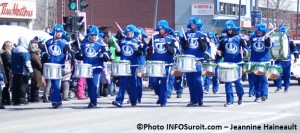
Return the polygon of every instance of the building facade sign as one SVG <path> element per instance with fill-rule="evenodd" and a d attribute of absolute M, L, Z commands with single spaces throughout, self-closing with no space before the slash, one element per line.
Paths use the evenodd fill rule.
<path fill-rule="evenodd" d="M 214 4 L 212 3 L 192 3 L 191 10 L 191 14 L 194 15 L 214 15 Z"/>
<path fill-rule="evenodd" d="M 0 18 L 10 18 L 27 19 L 36 19 L 36 1 L 34 0 L 3 0 L 5 1 L 0 1 Z"/>

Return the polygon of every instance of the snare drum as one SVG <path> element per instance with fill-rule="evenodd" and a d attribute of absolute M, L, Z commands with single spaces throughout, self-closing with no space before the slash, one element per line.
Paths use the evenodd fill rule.
<path fill-rule="evenodd" d="M 88 64 L 84 63 L 82 64 L 78 64 L 75 66 L 75 70 L 74 75 L 76 78 L 92 78 L 93 76 L 93 69 L 91 64 Z"/>
<path fill-rule="evenodd" d="M 219 64 L 218 69 L 219 75 L 218 79 L 223 82 L 232 82 L 238 80 L 239 76 L 238 65 L 233 63 L 219 63 L 218 66 Z"/>
<path fill-rule="evenodd" d="M 252 73 L 251 65 L 248 61 L 247 63 L 244 63 L 244 66 L 242 72 L 243 75 L 247 73 Z"/>
<path fill-rule="evenodd" d="M 165 62 L 161 61 L 147 61 L 146 64 L 146 71 L 145 75 L 149 77 L 165 77 L 166 74 L 165 69 Z"/>
<path fill-rule="evenodd" d="M 286 34 L 279 32 L 277 32 L 272 34 L 271 38 L 274 43 L 273 48 L 272 46 L 270 53 L 271 51 L 271 54 L 272 58 L 279 59 L 287 59 L 288 57 L 289 47 L 289 43 L 288 38 Z"/>
<path fill-rule="evenodd" d="M 192 55 L 179 55 L 175 57 L 175 69 L 176 69 L 181 72 L 196 72 L 196 57 Z"/>
<path fill-rule="evenodd" d="M 267 69 L 266 76 L 268 79 L 275 80 L 279 78 L 280 74 L 282 71 L 282 67 L 277 65 L 270 65 L 266 67 L 268 68 Z"/>
<path fill-rule="evenodd" d="M 203 65 L 203 69 L 202 74 L 207 76 L 211 77 L 215 76 L 215 72 L 216 64 L 214 63 L 203 63 L 202 67 Z"/>
<path fill-rule="evenodd" d="M 44 63 L 43 70 L 43 76 L 47 79 L 61 79 L 62 77 L 62 66 L 61 64 L 51 63 Z"/>
<path fill-rule="evenodd" d="M 130 61 L 128 60 L 120 60 L 118 61 L 112 61 L 111 67 L 112 73 L 110 73 L 114 76 L 131 76 Z"/>
<path fill-rule="evenodd" d="M 251 66 L 252 65 L 251 67 L 254 74 L 259 75 L 264 75 L 266 71 L 266 65 L 263 63 L 258 63 L 252 62 Z"/>
<path fill-rule="evenodd" d="M 138 71 L 137 76 L 141 78 L 145 76 L 146 70 L 146 69 L 145 65 L 139 65 L 138 67 Z"/>

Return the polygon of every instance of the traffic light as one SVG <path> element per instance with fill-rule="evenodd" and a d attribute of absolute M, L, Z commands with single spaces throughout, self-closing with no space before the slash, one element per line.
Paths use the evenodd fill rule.
<path fill-rule="evenodd" d="M 85 30 L 84 26 L 85 28 L 85 23 L 83 22 L 84 18 L 83 16 L 75 16 L 71 19 L 74 19 L 72 20 L 73 24 L 72 31 L 75 32 L 79 32 Z"/>
<path fill-rule="evenodd" d="M 73 22 L 72 18 L 73 19 L 72 17 L 63 17 L 63 26 L 64 30 L 68 32 L 72 32 Z"/>
<path fill-rule="evenodd" d="M 77 0 L 69 0 L 69 2 L 68 6 L 70 10 L 77 10 Z"/>
<path fill-rule="evenodd" d="M 88 2 L 87 4 L 86 0 L 80 0 L 79 6 L 81 7 L 79 8 L 80 10 L 81 11 L 88 7 Z"/>

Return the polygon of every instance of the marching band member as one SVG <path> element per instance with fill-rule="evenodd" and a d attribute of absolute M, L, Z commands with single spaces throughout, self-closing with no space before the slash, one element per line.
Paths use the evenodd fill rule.
<path fill-rule="evenodd" d="M 13 105 L 29 104 L 28 103 L 26 100 L 26 89 L 28 85 L 29 78 L 32 77 L 33 70 L 31 64 L 29 51 L 27 50 L 29 45 L 27 40 L 25 38 L 21 37 L 19 37 L 17 47 L 13 49 L 11 59 L 11 65 L 13 77 L 12 93 L 12 97 Z M 30 77 L 29 75 L 30 73 Z"/>
<path fill-rule="evenodd" d="M 288 92 L 288 89 L 290 85 L 291 67 L 291 54 L 293 54 L 295 58 L 294 62 L 296 62 L 299 57 L 299 53 L 297 48 L 293 41 L 290 38 L 287 32 L 287 31 L 286 27 L 283 26 L 279 28 L 279 32 L 281 32 L 285 34 L 287 34 L 288 38 L 289 45 L 289 49 L 288 58 L 284 60 L 278 59 L 274 63 L 282 67 L 283 71 L 282 74 L 282 78 L 281 76 L 275 81 L 276 83 L 277 88 L 275 92 L 278 92 L 282 90 L 282 80 L 284 80 L 284 92 Z"/>
<path fill-rule="evenodd" d="M 268 31 L 266 25 L 262 24 L 258 24 L 253 34 L 250 39 L 251 49 L 251 54 L 250 61 L 253 62 L 267 64 L 269 64 L 270 60 L 271 60 L 270 55 L 270 49 L 273 46 L 270 38 L 268 34 L 266 34 Z M 268 80 L 266 76 L 264 75 L 259 75 L 253 74 L 251 78 L 253 78 L 255 92 L 255 96 L 256 96 L 255 102 L 264 101 L 268 98 Z"/>
<path fill-rule="evenodd" d="M 209 87 L 211 79 L 213 83 L 212 86 L 212 90 L 214 94 L 216 94 L 218 90 L 219 85 L 218 74 L 218 65 L 215 69 L 215 76 L 211 77 L 213 78 L 207 76 L 205 77 L 204 86 L 205 89 L 203 91 L 204 93 L 208 93 L 209 91 Z M 214 47 L 218 48 L 218 45 L 219 43 L 216 37 L 214 32 L 210 32 L 208 37 L 210 38 L 208 39 L 212 40 L 210 41 L 214 43 L 212 44 L 217 46 Z M 219 64 L 221 59 L 219 58 L 215 58 L 214 62 L 218 64 L 218 62 Z"/>
<path fill-rule="evenodd" d="M 173 83 L 173 85 L 169 85 L 168 88 L 168 98 L 170 98 L 173 91 L 173 86 L 176 91 L 177 97 L 177 98 L 181 98 L 182 96 L 183 89 L 182 85 L 182 81 L 183 75 L 179 76 L 175 76 L 175 77 L 174 81 L 170 81 L 169 83 Z M 174 31 L 173 33 L 173 37 L 176 39 L 175 46 L 177 52 L 175 53 L 178 54 L 182 54 L 182 50 L 179 43 L 183 36 L 182 35 L 179 31 Z M 169 75 L 172 76 L 174 75 Z"/>
<path fill-rule="evenodd" d="M 123 34 L 127 35 L 124 39 L 120 40 L 120 46 L 117 46 L 116 51 L 116 55 L 120 56 L 122 61 L 123 60 L 129 60 L 132 66 L 133 65 L 141 65 L 139 61 L 141 60 L 139 59 L 142 54 L 141 50 L 142 50 L 141 44 L 140 43 L 138 39 L 136 38 L 139 34 L 138 30 L 137 29 L 134 25 L 128 25 L 125 29 Z M 116 100 L 112 102 L 112 104 L 118 107 L 122 107 L 123 102 L 124 100 L 125 90 L 128 90 L 129 98 L 131 105 L 132 106 L 136 106 L 137 102 L 137 91 L 138 87 L 137 83 L 137 70 L 138 70 L 137 66 L 133 66 L 132 68 L 131 66 L 131 76 L 120 76 L 120 85 L 119 92 L 116 97 Z"/>
<path fill-rule="evenodd" d="M 203 31 L 203 24 L 200 19 L 200 18 L 196 17 L 192 17 L 189 21 L 189 22 L 187 26 L 190 30 L 189 30 L 185 33 L 186 35 L 186 39 L 188 40 L 182 39 L 182 44 L 181 44 L 184 51 L 184 54 L 194 55 L 197 59 L 200 59 L 200 61 L 204 61 L 205 58 L 209 58 L 207 57 L 211 55 L 207 52 L 206 52 L 208 45 L 209 40 L 206 33 L 204 32 Z M 186 106 L 202 106 L 203 104 L 203 99 L 202 78 L 202 68 L 201 63 L 197 63 L 196 66 L 196 70 L 198 71 L 194 72 L 186 73 L 187 84 L 189 88 L 190 94 L 190 103 Z"/>
<path fill-rule="evenodd" d="M 98 67 L 103 67 L 103 61 L 105 62 L 109 60 L 108 48 L 107 44 L 98 36 L 103 36 L 103 33 L 100 33 L 98 27 L 94 26 L 91 26 L 89 30 L 88 37 L 80 46 L 81 49 L 75 54 L 75 58 L 78 60 L 83 60 L 83 63 L 91 64 L 93 68 L 94 67 L 97 67 L 93 69 L 93 74 L 92 78 L 86 78 L 86 82 L 88 86 L 88 94 L 90 99 L 90 103 L 88 104 L 88 108 L 93 108 L 97 107 L 97 99 L 98 95 L 97 90 L 100 84 L 101 68 Z"/>
<path fill-rule="evenodd" d="M 175 62 L 174 61 L 173 57 L 176 52 L 175 46 L 175 42 L 176 40 L 169 34 L 173 31 L 172 30 L 169 26 L 168 21 L 164 20 L 160 20 L 157 25 L 157 27 L 155 30 L 159 32 L 159 34 L 154 36 L 153 37 L 150 41 L 148 45 L 147 52 L 149 56 L 150 54 L 150 60 L 153 61 L 163 61 L 167 64 L 168 64 Z M 160 104 L 161 107 L 165 107 L 167 103 L 167 97 L 168 93 L 167 89 L 169 84 L 169 80 L 172 80 L 173 76 L 170 76 L 170 68 L 172 68 L 168 65 L 166 65 L 165 69 L 166 71 L 166 77 L 160 77 L 162 78 L 155 77 L 151 78 L 150 83 L 155 91 L 159 97 L 157 104 Z"/>
<path fill-rule="evenodd" d="M 55 24 L 55 25 L 52 30 L 49 34 L 54 37 L 53 38 L 46 41 L 46 49 L 49 51 L 47 52 L 44 51 L 42 54 L 42 60 L 43 60 L 47 63 L 55 63 L 63 65 L 66 57 L 70 55 L 64 54 L 68 51 L 70 51 L 70 48 L 67 41 L 61 37 L 64 36 L 65 36 L 66 32 L 64 30 L 63 26 L 59 24 Z M 54 79 L 52 80 L 51 81 L 51 97 L 52 107 L 55 109 L 60 108 L 62 105 L 62 100 L 60 94 L 61 79 Z"/>
<path fill-rule="evenodd" d="M 240 30 L 240 28 L 235 26 L 234 22 L 230 20 L 225 23 L 225 26 L 223 30 L 223 32 L 227 32 L 227 35 L 223 37 L 220 43 L 218 54 L 219 56 L 223 56 L 224 58 L 224 62 L 232 63 L 236 63 L 238 64 L 243 63 L 242 55 L 243 56 L 244 56 L 248 53 L 246 44 L 245 43 L 244 39 L 239 36 L 238 33 Z M 225 83 L 226 95 L 227 102 L 224 106 L 226 107 L 231 106 L 233 106 L 234 98 L 232 87 L 232 82 L 227 82 Z M 241 73 L 238 73 L 239 77 L 234 83 L 236 88 L 236 90 L 238 97 L 238 105 L 241 105 L 243 101 L 242 98 L 244 94 L 243 85 L 242 87 L 241 78 Z M 239 64 L 238 70 L 242 69 L 240 65 Z"/>

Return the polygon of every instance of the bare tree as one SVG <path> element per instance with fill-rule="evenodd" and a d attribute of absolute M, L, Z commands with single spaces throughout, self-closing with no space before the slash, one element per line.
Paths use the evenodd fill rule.
<path fill-rule="evenodd" d="M 261 0 L 259 1 L 262 6 L 266 8 L 268 7 L 268 9 L 264 11 L 267 11 L 262 13 L 265 14 L 268 12 L 268 15 L 262 15 L 264 16 L 268 16 L 268 19 L 273 21 L 276 25 L 278 27 L 282 25 L 288 26 L 288 25 L 290 21 L 290 17 L 293 12 L 290 8 L 292 6 L 293 2 L 286 0 Z"/>
<path fill-rule="evenodd" d="M 37 8 L 36 19 L 34 20 L 34 24 L 33 29 L 36 30 L 43 30 L 48 27 L 49 28 L 53 27 L 57 21 L 57 0 L 37 0 Z"/>

